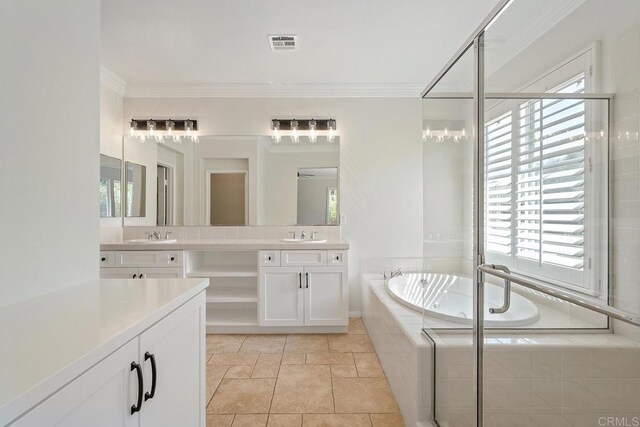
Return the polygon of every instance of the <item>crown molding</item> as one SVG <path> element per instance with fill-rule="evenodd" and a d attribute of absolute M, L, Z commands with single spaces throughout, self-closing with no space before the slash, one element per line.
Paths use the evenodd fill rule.
<path fill-rule="evenodd" d="M 224 84 L 212 83 L 190 84 L 168 83 L 130 83 L 126 85 L 125 97 L 136 98 L 272 98 L 375 98 L 379 97 L 402 98 L 407 97 L 418 98 L 423 87 L 423 83 L 391 84 L 251 84 L 236 83 Z"/>
<path fill-rule="evenodd" d="M 100 82 L 101 84 L 117 93 L 121 96 L 125 96 L 127 85 L 126 81 L 102 65 L 100 68 Z"/>

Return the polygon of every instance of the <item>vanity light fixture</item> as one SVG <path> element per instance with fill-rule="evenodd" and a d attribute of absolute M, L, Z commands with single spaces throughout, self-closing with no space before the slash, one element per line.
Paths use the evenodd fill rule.
<path fill-rule="evenodd" d="M 299 143 L 298 125 L 298 121 L 294 119 L 290 122 L 292 143 L 293 142 L 295 144 Z"/>
<path fill-rule="evenodd" d="M 276 120 L 272 120 L 272 139 L 274 143 L 278 144 L 281 142 L 280 127 L 280 121 Z"/>
<path fill-rule="evenodd" d="M 181 143 L 185 137 L 192 142 L 199 143 L 197 132 L 198 128 L 198 124 L 197 120 L 186 119 L 182 120 L 175 119 L 132 119 L 130 122 L 129 136 L 133 137 L 137 137 L 142 144 L 148 139 L 153 138 L 156 142 L 161 143 L 168 142 Z M 179 133 L 184 131 L 184 136 Z"/>
<path fill-rule="evenodd" d="M 310 143 L 316 143 L 326 137 L 327 142 L 332 143 L 336 136 L 336 131 L 337 127 L 336 120 L 332 119 L 280 119 L 271 119 L 271 136 L 273 143 L 277 144 L 281 142 L 283 136 L 289 137 L 291 142 L 295 144 L 299 143 L 301 137 L 307 137 Z"/>
<path fill-rule="evenodd" d="M 310 143 L 314 144 L 317 140 L 317 136 L 316 132 L 317 124 L 316 120 L 313 119 L 309 121 L 309 139 Z"/>

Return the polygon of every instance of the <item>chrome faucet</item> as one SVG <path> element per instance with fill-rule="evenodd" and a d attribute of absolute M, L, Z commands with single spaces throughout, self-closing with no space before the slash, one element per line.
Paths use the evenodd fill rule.
<path fill-rule="evenodd" d="M 317 233 L 317 231 L 313 231 L 312 230 L 311 235 L 310 239 L 312 240 L 316 238 L 315 237 Z"/>
<path fill-rule="evenodd" d="M 403 274 L 400 268 L 396 269 L 398 270 L 392 271 L 390 272 L 390 276 L 389 278 L 391 279 L 395 277 L 402 276 Z"/>
<path fill-rule="evenodd" d="M 161 240 L 161 235 L 159 231 L 154 231 L 152 232 L 145 232 L 146 235 L 148 240 Z"/>
<path fill-rule="evenodd" d="M 301 239 L 303 239 L 303 241 L 306 237 L 306 232 L 303 230 L 301 234 Z"/>
<path fill-rule="evenodd" d="M 294 231 L 289 231 L 289 235 L 290 234 L 292 239 L 296 239 L 296 232 Z"/>

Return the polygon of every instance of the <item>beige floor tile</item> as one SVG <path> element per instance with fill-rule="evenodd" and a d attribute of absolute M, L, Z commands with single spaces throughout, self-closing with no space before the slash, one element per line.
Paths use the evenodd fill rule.
<path fill-rule="evenodd" d="M 258 358 L 258 353 L 216 353 L 208 360 L 208 365 L 219 365 L 235 366 L 237 365 L 254 366 Z"/>
<path fill-rule="evenodd" d="M 233 414 L 229 415 L 206 415 L 206 427 L 227 427 L 231 426 L 234 418 Z"/>
<path fill-rule="evenodd" d="M 354 356 L 350 353 L 308 353 L 306 357 L 306 364 L 332 364 L 336 365 L 349 364 L 354 364 Z"/>
<path fill-rule="evenodd" d="M 304 353 L 284 353 L 283 355 L 282 362 L 280 362 L 284 365 L 305 364 L 306 354 Z"/>
<path fill-rule="evenodd" d="M 362 427 L 371 426 L 370 418 L 368 414 L 303 414 L 303 426 L 314 427 Z"/>
<path fill-rule="evenodd" d="M 326 335 L 288 335 L 286 341 L 285 352 L 298 353 L 327 352 L 329 351 L 327 337 Z"/>
<path fill-rule="evenodd" d="M 273 394 L 275 379 L 223 379 L 220 384 L 207 409 L 207 413 L 222 414 L 234 414 L 249 413 L 260 414 L 269 412 L 269 407 Z"/>
<path fill-rule="evenodd" d="M 269 414 L 268 423 L 268 427 L 300 427 L 302 423 L 302 414 Z"/>
<path fill-rule="evenodd" d="M 335 400 L 335 413 L 398 413 L 398 408 L 385 378 L 333 378 L 333 389 Z"/>
<path fill-rule="evenodd" d="M 357 371 L 355 365 L 331 365 L 332 377 L 336 378 L 340 378 L 357 377 Z"/>
<path fill-rule="evenodd" d="M 357 370 L 359 377 L 385 377 L 383 370 L 381 366 L 375 353 L 354 353 L 354 357 Z"/>
<path fill-rule="evenodd" d="M 224 378 L 250 378 L 254 366 L 236 365 L 237 366 L 230 366 L 225 375 Z"/>
<path fill-rule="evenodd" d="M 366 328 L 364 326 L 363 322 L 361 318 L 349 318 L 348 334 L 367 334 Z"/>
<path fill-rule="evenodd" d="M 240 348 L 239 352 L 258 353 L 281 353 L 283 352 L 286 340 L 286 336 L 282 335 L 253 335 L 246 338 Z"/>
<path fill-rule="evenodd" d="M 270 412 L 275 413 L 334 413 L 334 407 L 330 367 L 326 365 L 282 365 L 278 377 Z"/>
<path fill-rule="evenodd" d="M 206 404 L 208 404 L 222 379 L 223 379 L 228 367 L 226 366 L 206 366 Z"/>
<path fill-rule="evenodd" d="M 219 335 L 209 334 L 206 339 L 207 343 L 207 352 L 212 353 L 232 353 L 237 352 L 240 348 L 242 344 L 245 339 L 245 335 Z"/>
<path fill-rule="evenodd" d="M 233 422 L 232 427 L 262 427 L 267 425 L 268 414 L 239 414 L 235 416 Z"/>
<path fill-rule="evenodd" d="M 282 354 L 260 354 L 252 373 L 250 378 L 276 378 L 279 371 Z"/>
<path fill-rule="evenodd" d="M 338 334 L 328 336 L 330 352 L 375 352 L 367 334 L 363 335 Z"/>
<path fill-rule="evenodd" d="M 374 427 L 403 427 L 405 426 L 403 418 L 401 414 L 370 414 L 371 420 Z"/>

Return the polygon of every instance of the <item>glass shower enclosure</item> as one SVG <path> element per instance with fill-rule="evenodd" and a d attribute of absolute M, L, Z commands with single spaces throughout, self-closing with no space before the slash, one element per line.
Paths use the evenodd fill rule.
<path fill-rule="evenodd" d="M 640 117 L 640 3 L 636 0 L 503 0 L 423 92 L 424 202 L 424 260 L 416 276 L 406 281 L 416 287 L 415 305 L 423 309 L 423 333 L 434 345 L 434 423 L 443 426 L 640 426 Z"/>

